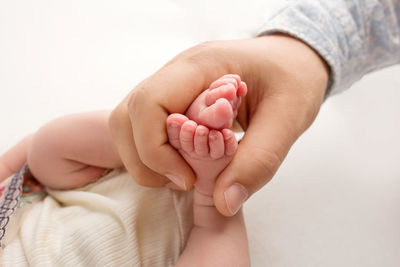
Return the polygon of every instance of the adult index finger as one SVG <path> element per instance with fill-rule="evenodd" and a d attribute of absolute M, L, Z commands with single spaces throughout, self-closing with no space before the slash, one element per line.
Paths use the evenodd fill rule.
<path fill-rule="evenodd" d="M 198 69 L 200 68 L 184 61 L 169 64 L 155 74 L 144 81 L 135 88 L 129 100 L 128 109 L 134 137 L 136 148 L 141 161 L 149 168 L 157 173 L 165 176 L 174 181 L 179 181 L 180 184 L 185 184 L 187 189 L 192 187 L 195 179 L 193 171 L 186 162 L 173 147 L 169 144 L 166 129 L 166 120 L 169 114 L 174 113 L 179 113 L 184 114 L 187 108 L 200 93 L 208 87 L 209 81 L 213 79 L 216 74 L 207 76 Z"/>
<path fill-rule="evenodd" d="M 128 112 L 127 103 L 126 99 L 116 107 L 112 112 L 109 119 L 109 125 L 113 140 L 117 148 L 120 157 L 125 167 L 130 174 L 136 181 L 140 185 L 152 187 L 160 187 L 168 183 L 168 179 L 156 173 L 142 163 L 138 155 L 133 137 L 133 132 L 131 123 Z"/>

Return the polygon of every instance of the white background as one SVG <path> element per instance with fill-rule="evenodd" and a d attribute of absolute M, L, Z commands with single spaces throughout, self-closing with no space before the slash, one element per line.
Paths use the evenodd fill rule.
<path fill-rule="evenodd" d="M 0 153 L 4 152 L 21 138 L 51 119 L 67 113 L 114 108 L 137 83 L 154 72 L 180 51 L 206 40 L 239 38 L 254 36 L 266 18 L 285 1 L 247 1 L 245 6 L 243 1 L 141 1 L 38 1 L 0 1 Z M 275 178 L 248 201 L 245 209 L 253 266 L 400 266 L 400 255 L 400 133 L 399 103 L 400 93 L 400 68 L 396 66 L 367 76 L 344 93 L 327 100 L 313 126 L 297 141 Z"/>

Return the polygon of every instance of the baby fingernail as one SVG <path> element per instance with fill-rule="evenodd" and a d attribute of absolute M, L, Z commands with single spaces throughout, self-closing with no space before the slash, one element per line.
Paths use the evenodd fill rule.
<path fill-rule="evenodd" d="M 166 174 L 165 176 L 169 179 L 179 187 L 184 190 L 186 191 L 187 190 L 186 185 L 184 180 L 179 178 L 179 177 L 176 176 L 171 174 Z"/>
<path fill-rule="evenodd" d="M 236 214 L 241 207 L 244 202 L 247 198 L 248 197 L 248 193 L 246 189 L 241 185 L 237 183 L 236 183 L 232 185 L 231 185 L 224 193 L 226 204 L 228 208 L 232 215 Z"/>

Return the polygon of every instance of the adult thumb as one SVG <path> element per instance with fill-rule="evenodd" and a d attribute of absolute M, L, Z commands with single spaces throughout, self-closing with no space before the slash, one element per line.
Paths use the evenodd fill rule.
<path fill-rule="evenodd" d="M 214 191 L 214 202 L 218 210 L 225 216 L 232 216 L 239 210 L 244 202 L 254 193 L 271 180 L 287 154 L 290 148 L 299 136 L 312 122 L 318 109 L 313 116 L 309 111 L 311 108 L 295 98 L 289 97 L 270 97 L 259 104 L 255 112 L 250 118 L 250 124 L 244 136 L 232 161 L 218 177 Z"/>

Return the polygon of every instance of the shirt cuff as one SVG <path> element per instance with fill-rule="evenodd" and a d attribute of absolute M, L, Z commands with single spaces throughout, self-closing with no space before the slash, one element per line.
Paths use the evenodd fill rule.
<path fill-rule="evenodd" d="M 330 75 L 328 85 L 325 96 L 339 92 L 344 86 L 340 78 L 341 76 L 340 53 L 336 45 L 332 41 L 327 33 L 331 30 L 325 26 L 330 24 L 325 17 L 329 17 L 325 10 L 321 9 L 313 11 L 310 9 L 307 10 L 307 15 L 302 12 L 303 11 L 289 6 L 280 11 L 267 22 L 263 26 L 261 32 L 258 36 L 262 36 L 278 32 L 287 34 L 296 38 L 306 43 L 318 53 L 326 62 L 330 68 Z M 315 22 L 319 20 L 319 24 Z"/>

